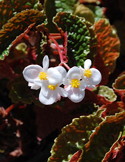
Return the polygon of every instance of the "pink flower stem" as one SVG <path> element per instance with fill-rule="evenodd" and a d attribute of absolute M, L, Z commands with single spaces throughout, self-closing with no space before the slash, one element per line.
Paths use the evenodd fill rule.
<path fill-rule="evenodd" d="M 70 68 L 66 63 L 62 62 L 58 65 L 61 66 L 63 66 L 67 69 L 69 70 Z"/>
<path fill-rule="evenodd" d="M 52 40 L 55 44 L 57 48 L 60 58 L 60 61 L 63 62 L 63 58 L 61 50 L 58 43 L 57 42 L 53 37 L 49 36 L 50 40 Z"/>

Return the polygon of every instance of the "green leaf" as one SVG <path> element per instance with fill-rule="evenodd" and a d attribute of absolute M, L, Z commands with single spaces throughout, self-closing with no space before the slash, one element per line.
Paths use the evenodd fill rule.
<path fill-rule="evenodd" d="M 11 87 L 10 91 L 9 96 L 11 99 L 13 103 L 20 103 L 31 104 L 33 101 L 34 97 L 33 93 L 37 92 L 36 91 L 30 90 L 30 89 L 27 84 L 29 84 L 22 78 L 17 78 L 19 79 L 15 79 L 14 82 L 11 83 Z"/>
<path fill-rule="evenodd" d="M 8 56 L 9 54 L 9 52 L 10 46 L 4 50 L 1 54 L 0 56 L 0 60 L 4 60 L 5 56 Z"/>
<path fill-rule="evenodd" d="M 73 13 L 75 6 L 75 5 L 77 1 L 78 0 L 71 0 L 69 1 L 65 0 L 55 0 L 56 11 L 59 12 L 67 11 L 68 12 Z"/>
<path fill-rule="evenodd" d="M 99 126 L 97 126 L 94 132 L 90 137 L 90 139 L 88 143 L 85 146 L 82 158 L 81 158 L 80 162 L 101 162 L 105 155 L 109 150 L 110 148 L 113 144 L 118 138 L 120 133 L 123 129 L 123 127 L 125 124 L 125 112 L 121 112 L 115 116 L 110 116 L 106 118 L 106 120 L 100 123 Z"/>
<path fill-rule="evenodd" d="M 112 88 L 110 88 L 107 86 L 98 86 L 100 87 L 96 87 L 94 90 L 95 93 L 106 98 L 108 100 L 112 102 L 117 100 L 116 99 L 117 97 Z"/>
<path fill-rule="evenodd" d="M 32 10 L 28 10 L 22 11 L 23 12 L 17 14 L 6 23 L 0 31 L 0 55 L 2 55 L 1 53 L 7 48 L 16 37 L 17 36 L 21 34 L 30 24 L 35 23 L 36 25 L 39 24 L 43 23 L 45 19 L 45 17 L 43 13 L 39 11 L 31 9 Z"/>
<path fill-rule="evenodd" d="M 93 14 L 92 10 L 89 9 L 89 8 L 82 4 L 77 3 L 75 6 L 75 11 L 72 13 L 80 17 L 82 17 L 86 19 L 88 21 L 93 24 L 94 22 L 94 12 Z"/>
<path fill-rule="evenodd" d="M 51 156 L 48 160 L 48 162 L 61 162 L 68 161 L 74 153 L 80 149 L 83 149 L 85 144 L 88 142 L 89 138 L 89 137 L 95 128 L 102 120 L 100 116 L 99 118 L 99 112 L 95 113 L 97 114 L 86 116 L 82 116 L 79 118 L 73 119 L 72 123 L 66 126 L 62 129 L 62 133 L 59 135 L 55 141 L 55 143 L 52 148 L 51 152 Z"/>
<path fill-rule="evenodd" d="M 45 10 L 47 17 L 49 25 L 49 26 L 54 27 L 52 26 L 54 25 L 52 21 L 53 17 L 57 14 L 56 13 L 60 12 L 65 11 L 72 13 L 73 13 L 75 6 L 75 5 L 77 1 L 78 0 L 69 0 L 71 1 L 63 0 L 45 0 L 45 5 L 44 3 L 45 9 Z M 51 28 L 50 30 L 52 30 Z"/>
<path fill-rule="evenodd" d="M 87 58 L 88 57 L 92 59 L 94 57 L 95 53 L 95 47 L 96 41 L 94 33 L 91 25 L 84 19 L 82 19 L 77 16 L 73 15 L 69 13 L 63 12 L 59 12 L 54 19 L 54 21 L 59 28 L 63 28 L 61 29 L 65 32 L 67 32 L 68 37 L 67 54 L 69 59 L 69 63 L 71 66 L 75 65 L 79 66 L 83 66 L 84 64 L 84 62 Z M 94 46 L 94 51 L 93 49 Z M 90 55 L 91 53 L 91 57 Z"/>

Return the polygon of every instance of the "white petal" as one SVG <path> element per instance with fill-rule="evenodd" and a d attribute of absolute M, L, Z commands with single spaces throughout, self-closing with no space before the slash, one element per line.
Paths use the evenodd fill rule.
<path fill-rule="evenodd" d="M 47 71 L 48 78 L 49 84 L 54 84 L 52 85 L 60 84 L 62 82 L 63 78 L 63 77 L 59 71 L 55 68 L 49 68 Z"/>
<path fill-rule="evenodd" d="M 34 79 L 36 79 L 41 71 L 43 71 L 42 67 L 38 65 L 30 65 L 26 67 L 25 68 L 23 71 L 23 75 L 26 81 L 30 82 L 34 82 Z"/>
<path fill-rule="evenodd" d="M 69 70 L 67 74 L 67 78 L 71 79 L 69 80 L 74 79 L 81 79 L 81 73 L 79 68 L 75 66 L 73 67 Z"/>
<path fill-rule="evenodd" d="M 59 92 L 60 96 L 65 97 L 69 96 L 68 95 L 68 94 L 65 89 L 64 89 L 60 87 L 58 87 L 57 91 Z"/>
<path fill-rule="evenodd" d="M 63 75 L 61 76 L 65 77 L 67 72 L 66 72 L 65 68 L 61 66 L 56 66 L 58 67 L 54 67 Z"/>
<path fill-rule="evenodd" d="M 80 81 L 80 89 L 83 90 L 87 87 L 86 82 L 85 83 L 82 79 L 82 81 Z"/>
<path fill-rule="evenodd" d="M 31 86 L 31 89 L 37 90 L 41 87 L 33 83 L 29 82 L 28 85 L 30 88 Z"/>
<path fill-rule="evenodd" d="M 37 79 L 34 79 L 34 83 L 39 86 L 41 87 L 45 84 L 47 84 L 47 80 L 40 80 L 39 78 L 35 78 Z"/>
<path fill-rule="evenodd" d="M 90 59 L 87 59 L 84 63 L 84 67 L 85 69 L 89 69 L 90 68 L 92 63 Z"/>
<path fill-rule="evenodd" d="M 77 103 L 82 101 L 85 95 L 85 91 L 83 90 L 78 89 L 80 88 L 71 88 L 66 90 L 69 90 L 67 91 L 68 93 L 68 98 L 73 102 Z"/>
<path fill-rule="evenodd" d="M 44 84 L 41 89 L 41 93 L 46 97 L 48 97 L 51 92 L 52 91 L 47 88 L 47 84 Z"/>
<path fill-rule="evenodd" d="M 52 92 L 49 96 L 48 94 L 48 97 L 45 97 L 42 92 L 42 88 L 39 95 L 39 98 L 40 102 L 44 104 L 45 105 L 50 105 L 56 102 L 57 100 L 57 96 L 56 95 L 52 95 Z"/>
<path fill-rule="evenodd" d="M 43 66 L 43 69 L 46 71 L 48 69 L 49 65 L 49 59 L 47 55 L 45 55 L 43 59 L 43 64 L 42 62 Z"/>
<path fill-rule="evenodd" d="M 91 83 L 94 85 L 95 85 L 99 84 L 102 78 L 101 73 L 99 72 L 100 71 L 94 68 L 91 68 L 92 74 L 92 75 L 90 79 L 91 79 Z"/>

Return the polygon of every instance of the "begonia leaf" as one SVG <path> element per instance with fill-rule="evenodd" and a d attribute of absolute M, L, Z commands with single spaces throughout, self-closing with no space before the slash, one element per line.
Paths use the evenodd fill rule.
<path fill-rule="evenodd" d="M 30 104 L 32 103 L 34 98 L 35 98 L 33 94 L 34 93 L 37 91 L 33 91 L 28 87 L 27 82 L 24 82 L 26 81 L 22 78 L 17 78 L 19 79 L 15 79 L 14 82 L 11 83 L 11 87 L 10 91 L 9 96 L 11 99 L 13 103 L 19 103 L 19 102 L 21 103 Z"/>
<path fill-rule="evenodd" d="M 9 60 L 14 60 L 15 58 L 16 62 L 17 62 L 17 61 L 22 59 L 21 63 L 22 61 L 23 63 L 25 58 L 29 59 L 29 65 L 34 59 L 36 62 L 36 59 L 38 55 L 39 52 L 37 51 L 40 47 L 40 40 L 42 39 L 41 36 L 41 35 L 37 30 L 34 23 L 30 25 L 29 25 L 25 31 L 18 36 L 16 38 L 11 44 L 10 51 L 9 49 L 10 53 L 8 59 Z M 24 62 L 23 64 L 25 65 Z M 24 65 L 23 68 L 25 67 Z M 21 72 L 22 74 L 22 71 Z"/>
<path fill-rule="evenodd" d="M 4 25 L 7 21 L 9 19 L 13 16 L 14 16 L 15 11 L 16 12 L 19 12 L 26 9 L 32 9 L 34 6 L 38 1 L 39 0 L 21 0 L 23 1 L 18 0 L 14 1 L 10 0 L 2 0 L 4 1 L 0 1 L 0 21 L 1 19 L 0 23 L 0 27 L 1 29 L 3 24 Z"/>
<path fill-rule="evenodd" d="M 99 0 L 79 0 L 81 4 L 82 3 L 95 3 L 101 1 Z"/>
<path fill-rule="evenodd" d="M 101 19 L 95 23 L 94 26 L 94 30 L 96 34 L 98 43 L 98 52 L 99 54 L 102 58 L 106 67 L 108 67 L 109 74 L 110 73 L 112 73 L 115 67 L 116 61 L 116 60 L 119 56 L 120 46 L 120 42 L 115 30 L 109 23 L 107 19 Z"/>
<path fill-rule="evenodd" d="M 87 57 L 92 58 L 95 56 L 95 44 L 96 44 L 94 32 L 93 34 L 92 29 L 90 31 L 90 24 L 87 23 L 85 19 L 82 18 L 82 19 L 77 16 L 73 15 L 69 13 L 63 12 L 59 12 L 54 19 L 54 21 L 58 27 L 62 29 L 65 32 L 67 32 L 68 38 L 67 51 L 67 55 L 69 59 L 69 64 L 73 66 L 73 65 L 82 66 L 84 65 L 84 62 Z M 94 50 L 92 50 L 93 48 L 94 46 Z M 89 55 L 91 52 L 91 56 Z"/>
<path fill-rule="evenodd" d="M 117 114 L 114 116 L 110 116 L 105 119 L 107 120 L 102 121 L 96 128 L 94 132 L 95 133 L 92 133 L 90 137 L 89 142 L 85 144 L 84 151 L 82 157 L 79 162 L 83 162 L 94 161 L 98 162 L 102 161 L 105 155 L 109 150 L 110 148 L 113 144 L 118 138 L 120 133 L 123 129 L 123 127 L 125 124 L 125 112 L 120 112 L 122 113 Z"/>
<path fill-rule="evenodd" d="M 125 142 L 125 136 L 120 137 L 116 142 L 115 142 L 111 148 L 108 153 L 107 152 L 102 162 L 121 162 L 125 161 L 125 144 L 124 146 Z"/>
<path fill-rule="evenodd" d="M 98 86 L 100 87 L 96 87 L 94 90 L 94 92 L 101 96 L 105 97 L 106 99 L 112 102 L 116 100 L 117 97 L 112 88 L 110 88 L 107 86 Z"/>
<path fill-rule="evenodd" d="M 55 0 L 56 11 L 59 12 L 67 11 L 71 13 L 74 11 L 74 7 L 76 7 L 74 5 L 76 4 L 77 0 L 69 0 L 71 1 L 63 0 L 59 1 L 61 0 Z"/>
<path fill-rule="evenodd" d="M 82 150 L 80 150 L 76 152 L 72 157 L 69 162 L 78 162 L 81 156 L 82 152 Z"/>
<path fill-rule="evenodd" d="M 114 91 L 120 95 L 121 96 L 125 95 L 125 74 L 124 73 L 122 74 L 117 78 L 116 77 L 115 81 L 112 86 L 113 86 Z"/>
<path fill-rule="evenodd" d="M 79 118 L 77 118 L 73 119 L 72 123 L 66 126 L 62 129 L 62 133 L 57 137 L 51 151 L 51 156 L 48 160 L 48 162 L 55 162 L 68 161 L 74 153 L 80 149 L 83 149 L 85 145 L 85 143 L 87 143 L 89 139 L 89 137 L 95 128 L 102 120 L 99 116 L 100 113 L 99 112 L 93 115 L 86 116 L 82 116 Z"/>
<path fill-rule="evenodd" d="M 75 5 L 75 11 L 72 13 L 80 17 L 83 17 L 88 21 L 93 24 L 94 22 L 94 13 L 91 11 L 93 10 L 91 10 L 86 6 L 82 4 L 79 4 L 79 3 Z"/>
<path fill-rule="evenodd" d="M 102 111 L 102 116 L 103 118 L 107 116 L 114 115 L 117 113 L 121 112 L 125 110 L 125 103 L 121 101 L 114 101 L 116 102 L 112 102 L 101 106 L 99 109 L 104 109 L 103 113 Z"/>
<path fill-rule="evenodd" d="M 75 9 L 75 5 L 77 1 L 78 0 L 69 0 L 71 1 L 63 0 L 50 0 L 52 1 L 48 0 L 45 0 L 45 10 L 48 20 L 49 23 L 53 23 L 52 22 L 53 17 L 57 14 L 55 13 L 66 11 L 72 13 L 73 13 L 74 9 Z"/>
<path fill-rule="evenodd" d="M 43 23 L 43 22 L 45 19 L 45 17 L 43 13 L 39 11 L 31 9 L 32 10 L 28 10 L 22 11 L 23 12 L 17 14 L 8 21 L 8 23 L 6 23 L 0 31 L 0 44 L 1 48 L 0 49 L 0 53 L 2 53 L 11 43 L 16 37 L 17 36 L 23 32 L 24 32 L 24 31 L 29 25 L 33 23 L 38 24 Z"/>
<path fill-rule="evenodd" d="M 101 54 L 97 54 L 95 57 L 94 62 L 94 67 L 95 67 L 100 71 L 102 76 L 102 81 L 101 79 L 100 85 L 106 85 L 108 83 L 109 77 L 109 72 L 108 67 L 106 67 L 102 58 L 100 55 Z"/>

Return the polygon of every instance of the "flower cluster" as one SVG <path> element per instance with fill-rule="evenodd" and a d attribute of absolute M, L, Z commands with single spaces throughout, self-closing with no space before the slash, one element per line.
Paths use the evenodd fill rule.
<path fill-rule="evenodd" d="M 99 84 L 101 80 L 101 74 L 98 70 L 94 68 L 90 68 L 91 64 L 91 60 L 87 59 L 84 64 L 84 68 L 75 66 L 71 68 L 67 72 L 64 67 L 60 66 L 54 67 L 49 68 L 49 59 L 47 55 L 43 58 L 42 66 L 43 64 L 43 67 L 42 67 L 38 65 L 30 65 L 25 68 L 23 72 L 24 79 L 28 82 L 28 86 L 35 90 L 40 89 L 39 98 L 40 102 L 46 105 L 50 105 L 56 102 L 61 99 L 61 95 L 63 97 L 67 97 L 72 101 L 76 103 L 82 101 L 85 95 L 85 88 L 91 88 L 95 87 L 95 85 Z"/>

